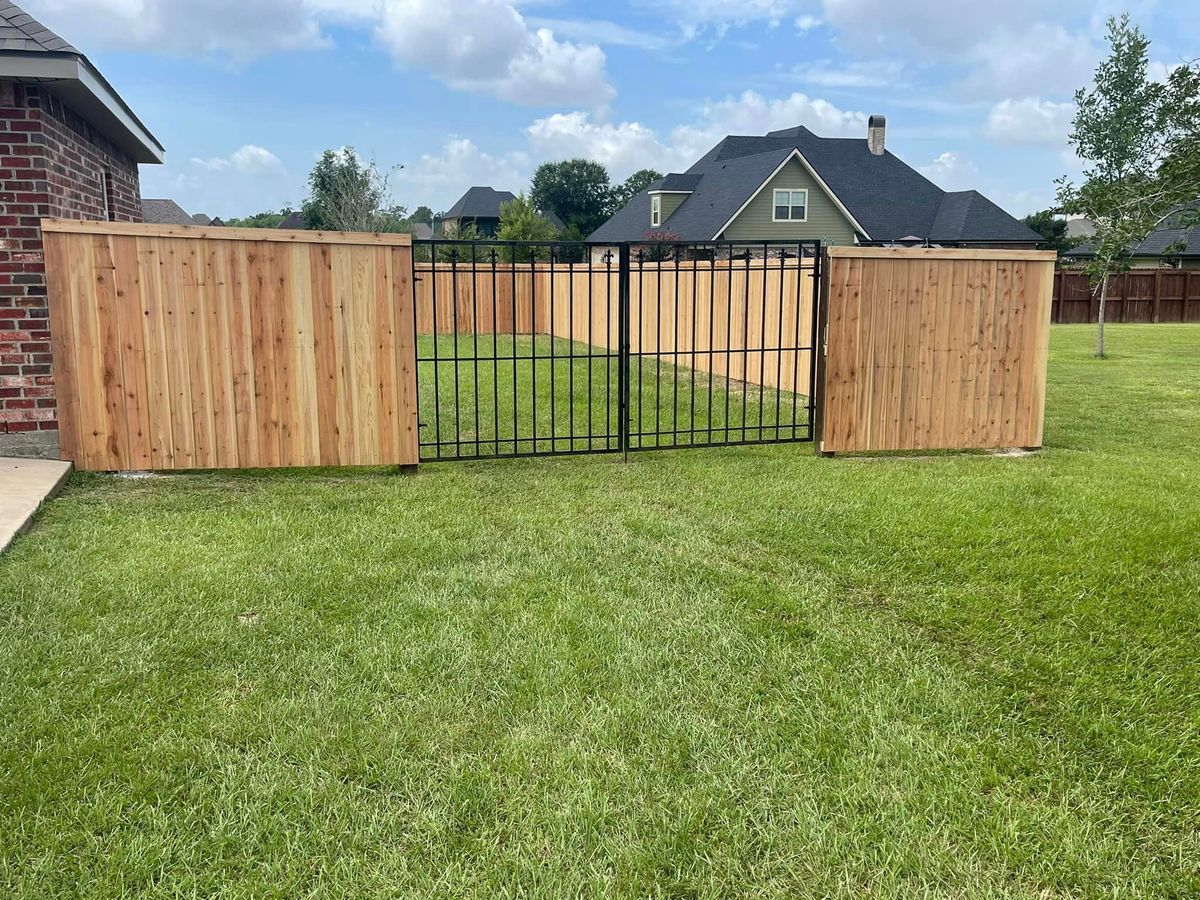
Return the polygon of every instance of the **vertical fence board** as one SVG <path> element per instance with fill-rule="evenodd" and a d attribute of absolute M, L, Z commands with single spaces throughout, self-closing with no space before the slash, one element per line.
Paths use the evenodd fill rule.
<path fill-rule="evenodd" d="M 302 232 L 257 233 L 238 229 L 208 229 L 47 220 L 43 223 L 63 456 L 90 470 L 165 469 L 417 463 L 411 246 L 407 236 L 349 235 Z"/>

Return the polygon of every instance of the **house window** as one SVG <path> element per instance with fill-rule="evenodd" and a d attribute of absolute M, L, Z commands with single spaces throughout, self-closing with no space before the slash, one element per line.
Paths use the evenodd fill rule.
<path fill-rule="evenodd" d="M 656 194 L 651 196 L 651 227 L 660 227 L 662 218 L 662 199 L 661 195 Z"/>
<path fill-rule="evenodd" d="M 774 190 L 774 204 L 773 221 L 778 222 L 796 221 L 801 222 L 807 221 L 807 190 Z"/>

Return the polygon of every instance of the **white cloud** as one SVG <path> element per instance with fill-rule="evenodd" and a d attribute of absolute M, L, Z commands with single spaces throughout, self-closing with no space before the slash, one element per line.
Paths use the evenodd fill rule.
<path fill-rule="evenodd" d="M 30 14 L 73 42 L 87 48 L 148 51 L 186 56 L 219 55 L 244 60 L 273 52 L 318 47 L 326 44 L 313 6 L 292 0 L 102 0 L 26 0 L 22 4 Z"/>
<path fill-rule="evenodd" d="M 791 69 L 791 76 L 803 83 L 824 87 L 839 88 L 864 88 L 896 85 L 903 73 L 904 66 L 896 61 L 881 59 L 864 60 L 845 63 L 826 59 L 803 63 Z"/>
<path fill-rule="evenodd" d="M 1099 54 L 1090 39 L 1082 34 L 1069 32 L 1060 25 L 1035 23 L 1028 28 L 996 31 L 977 43 L 970 51 L 966 61 L 975 69 L 965 82 L 966 90 L 978 97 L 1017 96 L 1039 92 L 1068 93 L 1090 81 Z"/>
<path fill-rule="evenodd" d="M 1065 145 L 1075 110 L 1074 103 L 1058 103 L 1034 97 L 1020 99 L 1005 99 L 991 108 L 984 130 L 987 137 L 1010 144 L 1040 144 L 1054 146 Z"/>
<path fill-rule="evenodd" d="M 824 100 L 797 93 L 781 98 L 769 99 L 753 91 L 704 104 L 696 121 L 679 125 L 664 134 L 636 120 L 614 123 L 596 121 L 585 112 L 557 114 L 535 121 L 527 130 L 531 148 L 537 158 L 561 158 L 567 156 L 580 156 L 605 163 L 614 179 L 621 179 L 640 168 L 651 167 L 665 171 L 686 168 L 725 136 L 731 134 L 760 134 L 797 125 L 806 125 L 822 136 L 866 136 L 866 117 L 865 113 L 843 110 Z"/>
<path fill-rule="evenodd" d="M 511 2 L 502 0 L 220 0 L 30 0 L 29 13 L 42 18 L 48 27 L 63 29 L 72 39 L 89 48 L 148 51 L 189 56 L 221 56 L 243 61 L 281 51 L 325 47 L 332 43 L 322 27 L 328 23 L 372 27 L 380 43 L 403 65 L 424 70 L 451 86 L 526 105 L 581 105 L 599 108 L 616 94 L 607 79 L 605 54 L 596 44 L 559 41 L 549 28 L 531 29 Z"/>
<path fill-rule="evenodd" d="M 950 151 L 941 154 L 929 164 L 917 168 L 920 172 L 944 190 L 951 191 L 973 189 L 978 179 L 978 170 L 974 163 Z"/>
<path fill-rule="evenodd" d="M 592 42 L 603 45 L 627 46 L 647 50 L 659 50 L 679 44 L 678 39 L 643 29 L 625 26 L 611 21 L 588 19 L 559 19 L 531 17 L 526 20 L 530 26 L 537 28 L 548 28 L 556 35 L 577 40 Z"/>
<path fill-rule="evenodd" d="M 281 173 L 285 170 L 280 159 L 270 151 L 257 145 L 248 144 L 240 148 L 227 157 L 213 157 L 205 159 L 194 158 L 190 161 L 195 165 L 210 172 L 232 171 L 243 174 L 264 174 Z"/>
<path fill-rule="evenodd" d="M 605 55 L 598 46 L 559 41 L 549 29 L 530 30 L 518 11 L 509 3 L 502 0 L 385 0 L 377 36 L 401 64 L 422 68 L 456 88 L 493 95 L 508 101 L 530 105 L 578 104 L 597 107 L 608 102 L 616 94 L 607 80 Z"/>
<path fill-rule="evenodd" d="M 403 188 L 406 200 L 412 206 L 425 203 L 438 211 L 446 209 L 469 187 L 476 185 L 487 185 L 502 190 L 520 191 L 526 187 L 532 174 L 531 160 L 526 152 L 516 151 L 496 156 L 481 151 L 470 139 L 455 138 L 448 141 L 439 154 L 426 154 L 396 173 L 395 179 L 397 186 Z"/>
<path fill-rule="evenodd" d="M 593 122 L 588 114 L 583 112 L 562 113 L 536 120 L 527 130 L 531 148 L 537 157 L 545 159 L 583 157 L 603 163 L 615 177 L 622 177 L 638 169 L 653 165 L 661 167 L 664 163 L 655 161 L 679 157 L 662 143 L 654 130 L 638 122 L 604 123 Z"/>
<path fill-rule="evenodd" d="M 815 15 L 799 15 L 794 22 L 794 27 L 799 32 L 806 32 L 814 29 L 822 25 L 822 20 Z"/>

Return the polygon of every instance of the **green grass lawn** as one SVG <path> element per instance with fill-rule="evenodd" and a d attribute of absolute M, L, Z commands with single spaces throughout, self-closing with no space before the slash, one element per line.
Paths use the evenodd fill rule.
<path fill-rule="evenodd" d="M 1197 897 L 1200 882 L 1200 326 L 1110 326 L 1111 360 L 1093 360 L 1090 327 L 1053 329 L 1046 450 L 1032 457 L 814 458 L 809 444 L 691 451 L 426 466 L 413 478 L 377 471 L 204 474 L 138 481 L 80 475 L 0 561 L 0 896 L 495 897 Z"/>
<path fill-rule="evenodd" d="M 418 337 L 419 416 L 424 459 L 531 454 L 617 449 L 620 379 L 617 356 L 601 347 L 548 336 L 462 334 Z M 648 355 L 634 355 L 630 361 L 630 430 L 632 447 L 649 448 L 802 438 L 808 434 L 807 396 L 692 369 L 689 353 L 678 355 L 677 364 Z M 715 355 L 718 371 L 724 357 L 733 359 L 734 372 L 748 371 L 752 379 L 778 381 L 781 353 L 753 351 Z M 803 352 L 800 365 L 809 365 L 809 355 Z"/>

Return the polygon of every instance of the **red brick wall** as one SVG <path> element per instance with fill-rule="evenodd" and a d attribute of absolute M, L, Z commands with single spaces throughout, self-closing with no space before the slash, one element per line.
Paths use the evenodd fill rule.
<path fill-rule="evenodd" d="M 42 217 L 104 219 L 106 206 L 103 173 L 108 173 L 108 206 L 113 220 L 142 221 L 137 163 L 41 86 L 0 80 L 0 453 L 54 452 L 57 426 L 40 223 Z"/>

